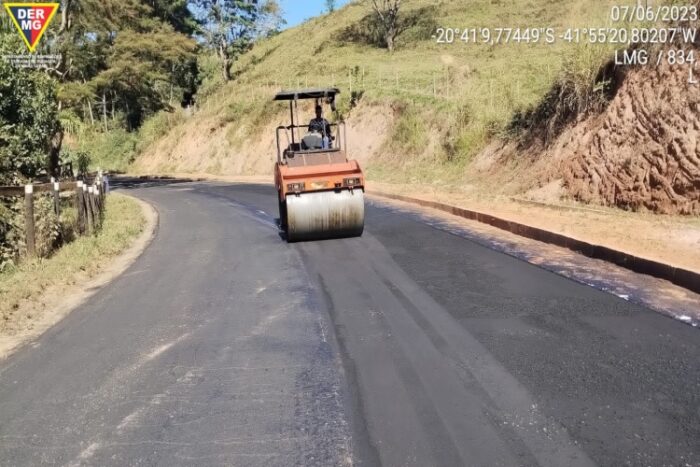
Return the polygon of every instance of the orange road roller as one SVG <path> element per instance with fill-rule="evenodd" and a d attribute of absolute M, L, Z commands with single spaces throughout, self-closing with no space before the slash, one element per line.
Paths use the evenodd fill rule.
<path fill-rule="evenodd" d="M 287 241 L 291 242 L 362 236 L 364 229 L 365 205 L 364 200 L 365 178 L 358 162 L 347 158 L 347 140 L 344 122 L 331 123 L 324 118 L 323 110 L 326 105 L 336 114 L 335 98 L 341 91 L 336 88 L 310 89 L 280 92 L 275 97 L 274 101 L 289 101 L 291 125 L 277 127 L 277 161 L 275 165 L 275 180 L 279 202 L 280 227 L 286 234 Z M 313 100 L 315 115 L 307 125 L 299 125 L 299 104 L 300 100 Z"/>

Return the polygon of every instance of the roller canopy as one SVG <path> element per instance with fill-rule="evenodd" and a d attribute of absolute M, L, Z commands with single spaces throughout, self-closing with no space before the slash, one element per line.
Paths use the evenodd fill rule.
<path fill-rule="evenodd" d="M 274 99 L 276 101 L 289 101 L 297 99 L 317 99 L 330 97 L 334 97 L 338 94 L 340 94 L 340 90 L 337 88 L 309 88 L 311 89 L 306 89 L 286 91 L 279 92 Z"/>

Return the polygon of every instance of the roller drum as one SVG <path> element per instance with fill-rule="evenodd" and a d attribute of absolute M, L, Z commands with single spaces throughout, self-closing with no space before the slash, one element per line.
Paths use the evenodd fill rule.
<path fill-rule="evenodd" d="M 304 193 L 297 195 L 288 195 L 286 199 L 287 209 L 287 237 L 290 242 L 331 238 L 337 238 L 361 236 L 364 230 L 364 192 L 360 189 L 351 190 Z"/>

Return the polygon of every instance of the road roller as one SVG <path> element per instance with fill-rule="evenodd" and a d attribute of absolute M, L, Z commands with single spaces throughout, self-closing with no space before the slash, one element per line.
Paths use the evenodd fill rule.
<path fill-rule="evenodd" d="M 277 161 L 275 165 L 275 181 L 279 203 L 280 228 L 284 231 L 288 242 L 294 242 L 362 236 L 364 229 L 365 205 L 364 201 L 365 181 L 364 174 L 358 162 L 347 158 L 347 139 L 344 121 L 332 123 L 324 118 L 324 108 L 329 108 L 333 115 L 337 115 L 336 97 L 341 91 L 336 88 L 289 90 L 276 94 L 274 101 L 289 101 L 291 125 L 279 126 L 276 131 L 277 149 Z M 316 112 L 309 124 L 302 124 L 299 116 L 301 100 L 304 111 L 311 109 Z"/>

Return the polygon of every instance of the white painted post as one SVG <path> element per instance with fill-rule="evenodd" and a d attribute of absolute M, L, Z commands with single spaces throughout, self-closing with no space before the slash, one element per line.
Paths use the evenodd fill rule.
<path fill-rule="evenodd" d="M 58 219 L 60 216 L 60 186 L 59 182 L 58 182 L 53 181 L 53 193 L 54 207 L 55 213 Z"/>
<path fill-rule="evenodd" d="M 36 256 L 35 225 L 34 220 L 33 185 L 28 183 L 25 187 L 25 236 L 27 253 L 28 257 L 33 258 Z"/>

